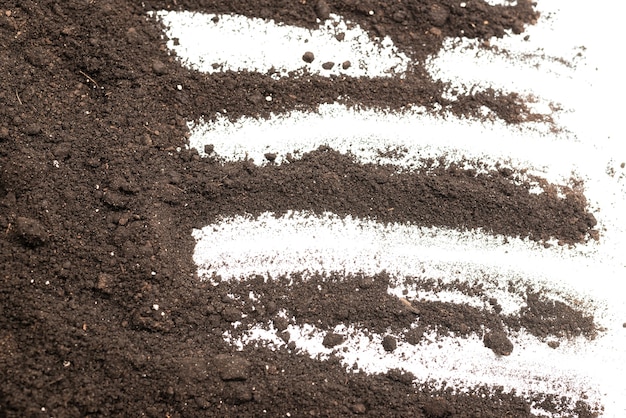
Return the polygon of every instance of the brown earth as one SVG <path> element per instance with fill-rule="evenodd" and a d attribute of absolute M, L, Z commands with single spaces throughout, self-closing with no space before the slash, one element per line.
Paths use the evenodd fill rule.
<path fill-rule="evenodd" d="M 348 105 L 399 108 L 413 103 L 472 117 L 485 105 L 510 124 L 542 117 L 528 113 L 521 96 L 496 92 L 462 96 L 456 103 L 442 98 L 443 84 L 430 79 L 421 66 L 401 81 L 308 76 L 275 80 L 267 74 L 226 72 L 209 76 L 182 68 L 167 51 L 159 23 L 147 17 L 147 11 L 172 8 L 222 13 L 234 12 L 309 27 L 328 12 L 342 14 L 377 36 L 384 34 L 420 62 L 440 48 L 443 36 L 500 37 L 507 28 L 518 34 L 538 17 L 529 2 L 520 0 L 515 7 L 491 7 L 480 1 L 469 0 L 464 8 L 451 1 L 279 1 L 257 0 L 127 2 L 3 0 L 0 11 L 0 417 L 139 416 L 342 416 L 346 415 L 452 417 L 527 417 L 533 401 L 545 409 L 573 416 L 594 416 L 583 400 L 570 410 L 562 399 L 539 393 L 529 399 L 494 388 L 475 388 L 470 395 L 426 384 L 414 386 L 412 376 L 399 370 L 375 376 L 344 370 L 336 358 L 323 362 L 286 350 L 249 347 L 239 353 L 221 337 L 245 311 L 249 322 L 275 320 L 278 309 L 289 309 L 301 320 L 317 320 L 327 330 L 343 320 L 364 324 L 371 330 L 405 327 L 418 312 L 424 328 L 462 336 L 487 329 L 485 347 L 503 355 L 511 351 L 507 334 L 523 327 L 550 344 L 552 337 L 596 336 L 593 316 L 576 307 L 518 289 L 528 299 L 528 308 L 518 317 L 501 316 L 496 309 L 482 311 L 462 305 L 414 301 L 410 308 L 386 294 L 388 276 L 296 280 L 288 292 L 280 279 L 265 284 L 254 278 L 215 286 L 199 281 L 191 256 L 195 244 L 190 232 L 224 215 L 293 210 L 330 211 L 389 222 L 410 222 L 421 225 L 484 229 L 491 232 L 541 241 L 554 238 L 566 245 L 599 236 L 580 186 L 563 187 L 564 200 L 555 191 L 537 195 L 529 193 L 529 184 L 514 185 L 507 170 L 481 175 L 453 167 L 443 170 L 392 174 L 392 168 L 358 164 L 349 157 L 324 147 L 288 164 L 259 167 L 247 162 L 224 164 L 186 149 L 186 121 L 203 116 L 209 118 L 226 108 L 228 116 L 260 116 L 331 102 L 341 96 Z M 227 297 L 228 293 L 247 293 L 250 288 L 263 295 L 254 310 Z M 444 286 L 420 276 L 415 283 L 426 289 Z M 458 284 L 457 288 L 480 296 L 480 287 Z M 406 339 L 420 342 L 420 330 Z M 258 100 L 271 92 L 274 101 Z"/>

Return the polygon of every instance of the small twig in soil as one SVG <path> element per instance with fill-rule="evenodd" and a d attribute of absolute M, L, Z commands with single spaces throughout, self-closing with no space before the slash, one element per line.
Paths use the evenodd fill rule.
<path fill-rule="evenodd" d="M 17 90 L 15 90 L 15 93 L 18 101 L 20 105 L 24 105 L 23 104 L 20 98 L 19 94 Z"/>
<path fill-rule="evenodd" d="M 416 307 L 413 306 L 411 302 L 404 298 L 399 298 L 400 301 L 404 306 L 407 310 L 417 315 L 421 314 L 420 313 L 420 310 Z"/>
<path fill-rule="evenodd" d="M 159 132 L 151 129 L 144 125 L 144 128 L 150 133 L 156 136 L 159 136 L 160 134 Z"/>
<path fill-rule="evenodd" d="M 85 73 L 83 71 L 79 70 L 79 73 L 86 77 L 89 80 L 98 88 L 99 88 L 99 86 L 97 82 L 91 77 Z"/>

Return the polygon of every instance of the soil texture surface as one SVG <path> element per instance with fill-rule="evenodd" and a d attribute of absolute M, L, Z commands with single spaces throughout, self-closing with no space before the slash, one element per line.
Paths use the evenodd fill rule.
<path fill-rule="evenodd" d="M 507 168 L 483 173 L 461 167 L 434 164 L 427 169 L 397 173 L 392 167 L 358 163 L 354 158 L 324 146 L 288 163 L 256 165 L 249 161 L 225 162 L 187 148 L 188 120 L 215 118 L 216 111 L 235 119 L 241 116 L 261 117 L 338 101 L 350 106 L 397 109 L 416 103 L 437 114 L 442 109 L 463 116 L 479 116 L 483 106 L 511 125 L 537 118 L 516 94 L 493 91 L 461 94 L 454 102 L 446 98 L 444 85 L 418 66 L 403 77 L 373 79 L 308 75 L 282 78 L 260 73 L 227 71 L 208 75 L 184 68 L 167 49 L 162 25 L 148 12 L 162 10 L 234 13 L 311 29 L 330 13 L 346 16 L 376 37 L 386 36 L 419 63 L 438 51 L 445 36 L 463 36 L 484 40 L 510 32 L 519 33 L 539 18 L 530 1 L 518 0 L 516 6 L 491 6 L 479 0 L 467 0 L 467 8 L 449 0 L 293 1 L 240 0 L 55 1 L 5 0 L 0 3 L 0 417 L 152 416 L 156 417 L 237 416 L 315 416 L 532 417 L 531 404 L 569 416 L 593 416 L 594 410 L 582 400 L 573 411 L 563 399 L 537 392 L 533 399 L 485 386 L 464 393 L 430 384 L 415 384 L 413 376 L 400 370 L 374 375 L 346 369 L 333 356 L 321 362 L 291 348 L 280 350 L 250 345 L 239 350 L 224 339 L 225 332 L 234 337 L 254 323 L 271 321 L 285 331 L 293 317 L 330 331 L 348 319 L 373 332 L 403 331 L 419 314 L 420 326 L 404 337 L 418 345 L 427 331 L 461 337 L 485 331 L 485 349 L 505 356 L 515 349 L 506 335 L 522 327 L 541 340 L 581 336 L 593 340 L 597 332 L 593 316 L 571 304 L 556 301 L 528 289 L 517 289 L 529 304 L 517 317 L 492 309 L 481 309 L 461 304 L 427 301 L 404 302 L 386 292 L 390 280 L 387 274 L 277 278 L 271 282 L 258 277 L 215 285 L 198 277 L 192 232 L 226 216 L 306 211 L 374 219 L 382 223 L 405 222 L 421 226 L 472 229 L 554 245 L 571 245 L 597 238 L 596 223 L 578 186 L 546 186 L 546 193 L 534 194 L 529 183 L 513 181 Z M 447 285 L 481 298 L 481 286 L 444 284 L 416 274 L 415 286 L 428 291 Z M 329 348 L 341 344 L 342 336 L 328 332 L 324 344 Z M 394 351 L 396 340 L 383 340 L 385 350 Z M 253 303 L 236 296 L 256 293 Z"/>

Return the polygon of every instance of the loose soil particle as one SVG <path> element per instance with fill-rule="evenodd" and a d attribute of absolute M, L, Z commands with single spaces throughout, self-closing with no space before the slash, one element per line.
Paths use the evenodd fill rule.
<path fill-rule="evenodd" d="M 481 1 L 469 1 L 466 8 L 453 1 L 341 1 L 289 2 L 269 0 L 104 2 L 6 0 L 0 12 L 0 231 L 0 416 L 236 416 L 283 415 L 341 416 L 354 413 L 376 416 L 531 416 L 529 402 L 539 402 L 545 410 L 580 416 L 594 415 L 583 401 L 571 412 L 556 398 L 539 394 L 531 400 L 485 387 L 458 394 L 447 388 L 412 385 L 412 377 L 401 371 L 372 376 L 345 371 L 336 360 L 322 362 L 288 352 L 248 347 L 240 353 L 223 341 L 222 334 L 245 310 L 226 296 L 250 286 L 265 293 L 263 315 L 270 317 L 286 306 L 301 318 L 319 319 L 327 326 L 354 316 L 374 330 L 408 322 L 415 314 L 384 293 L 385 278 L 370 281 L 369 291 L 356 294 L 342 282 L 326 282 L 335 296 L 324 301 L 308 288 L 316 282 L 299 282 L 289 291 L 279 282 L 262 285 L 254 280 L 215 287 L 197 280 L 191 230 L 209 223 L 219 215 L 305 209 L 373 217 L 385 222 L 410 221 L 426 226 L 479 227 L 501 234 L 576 243 L 586 238 L 596 224 L 582 194 L 569 188 L 564 200 L 551 193 L 531 196 L 526 185 L 516 186 L 497 173 L 479 175 L 454 168 L 438 172 L 391 175 L 388 168 L 359 165 L 331 150 L 320 149 L 291 164 L 259 168 L 245 162 L 222 164 L 185 149 L 186 121 L 224 111 L 232 118 L 309 108 L 341 98 L 346 104 L 397 109 L 412 104 L 473 116 L 485 105 L 510 124 L 534 118 L 518 95 L 495 92 L 461 95 L 455 103 L 441 97 L 446 85 L 432 80 L 421 66 L 402 80 L 309 77 L 274 80 L 270 74 L 224 72 L 210 76 L 185 69 L 167 52 L 159 23 L 147 17 L 148 10 L 171 9 L 243 14 L 311 28 L 331 12 L 343 15 L 376 36 L 386 35 L 420 63 L 440 48 L 443 36 L 502 37 L 506 28 L 518 32 L 538 18 L 529 1 L 518 1 L 514 7 L 490 6 Z M 572 307 L 529 294 L 529 307 L 518 321 L 459 305 L 424 302 L 415 304 L 427 326 L 464 335 L 485 325 L 494 330 L 523 326 L 539 337 L 594 334 L 593 319 Z M 380 303 L 361 303 L 365 293 Z"/>

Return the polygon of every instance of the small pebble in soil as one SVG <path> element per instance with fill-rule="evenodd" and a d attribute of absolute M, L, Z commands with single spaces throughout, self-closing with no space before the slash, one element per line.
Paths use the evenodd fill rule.
<path fill-rule="evenodd" d="M 335 63 L 333 62 L 326 62 L 322 64 L 322 68 L 326 70 L 330 70 L 334 67 Z"/>
<path fill-rule="evenodd" d="M 277 154 L 275 153 L 265 153 L 264 155 L 265 159 L 272 163 L 275 162 L 276 158 L 277 158 Z"/>
<path fill-rule="evenodd" d="M 302 57 L 303 61 L 304 61 L 308 63 L 312 63 L 314 61 L 315 57 L 313 53 L 314 52 L 308 51 L 304 53 Z"/>
<path fill-rule="evenodd" d="M 351 62 L 347 60 L 342 63 L 342 68 L 345 70 L 349 69 L 351 66 Z"/>

